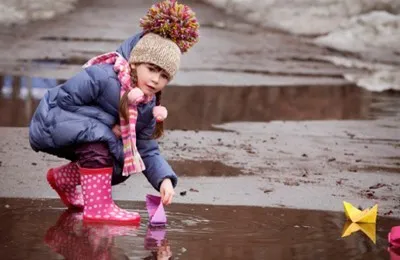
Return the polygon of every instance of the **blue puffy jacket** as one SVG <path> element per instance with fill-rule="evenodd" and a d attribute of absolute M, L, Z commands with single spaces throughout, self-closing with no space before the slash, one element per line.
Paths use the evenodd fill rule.
<path fill-rule="evenodd" d="M 72 158 L 70 148 L 78 144 L 90 142 L 107 142 L 110 151 L 115 158 L 113 180 L 115 175 L 122 176 L 122 169 L 124 158 L 122 140 L 117 138 L 111 130 L 114 125 L 119 123 L 120 82 L 111 64 L 102 64 L 88 67 L 62 84 L 49 90 L 42 99 L 34 114 L 29 127 L 29 138 L 31 146 L 35 151 L 41 151 L 68 159 Z M 150 103 L 138 105 L 138 116 L 136 128 L 137 142 L 137 147 L 146 167 L 144 174 L 153 187 L 158 191 L 161 181 L 165 178 L 170 178 L 175 188 L 177 181 L 177 177 L 169 165 L 160 154 L 157 142 L 151 138 L 156 122 L 152 114 L 152 110 L 155 105 L 155 97 Z M 127 60 L 131 51 L 143 34 L 140 33 L 124 41 L 117 51 Z"/>

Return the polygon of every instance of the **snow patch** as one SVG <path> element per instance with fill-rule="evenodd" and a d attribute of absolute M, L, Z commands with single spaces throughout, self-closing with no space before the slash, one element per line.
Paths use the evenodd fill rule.
<path fill-rule="evenodd" d="M 390 13 L 400 13 L 400 1 L 396 0 L 204 0 L 204 1 L 224 10 L 228 13 L 242 17 L 250 22 L 256 23 L 263 26 L 277 28 L 294 34 L 309 35 L 319 35 L 328 33 L 337 28 L 344 22 L 349 19 L 358 15 L 367 13 L 376 10 L 384 10 Z"/>
<path fill-rule="evenodd" d="M 334 30 L 327 35 L 316 38 L 314 42 L 319 45 L 330 47 L 339 50 L 354 52 L 362 52 L 375 51 L 382 48 L 387 51 L 390 50 L 396 53 L 400 53 L 400 15 L 393 15 L 383 11 L 376 11 L 363 15 L 354 17 L 348 21 L 344 22 L 340 27 Z"/>
<path fill-rule="evenodd" d="M 327 60 L 337 65 L 357 68 L 361 65 L 368 68 L 364 74 L 344 74 L 344 78 L 370 90 L 381 91 L 389 89 L 400 90 L 400 45 L 400 0 L 395 0 L 260 0 L 203 0 L 224 10 L 228 13 L 239 16 L 252 23 L 266 27 L 278 29 L 294 34 L 314 36 L 312 43 L 341 51 L 352 52 L 356 54 L 363 54 L 367 53 L 376 58 L 372 63 L 339 57 L 326 57 Z"/>
<path fill-rule="evenodd" d="M 355 74 L 351 73 L 347 73 L 343 75 L 345 79 L 371 91 L 383 91 L 391 89 L 392 90 L 400 90 L 400 71 L 399 66 L 390 65 L 381 63 L 374 63 L 356 59 L 342 57 L 332 56 L 324 56 L 319 58 L 328 61 L 336 65 L 351 68 L 356 68 L 364 70 L 364 72 Z"/>

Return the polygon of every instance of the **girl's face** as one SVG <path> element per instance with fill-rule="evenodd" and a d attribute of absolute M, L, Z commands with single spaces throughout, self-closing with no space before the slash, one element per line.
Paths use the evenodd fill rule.
<path fill-rule="evenodd" d="M 131 64 L 131 69 L 136 70 L 137 76 L 137 85 L 143 92 L 146 96 L 150 96 L 162 90 L 166 86 L 169 81 L 169 76 L 167 72 L 157 66 L 153 64 L 147 63 L 142 63 L 140 64 Z"/>

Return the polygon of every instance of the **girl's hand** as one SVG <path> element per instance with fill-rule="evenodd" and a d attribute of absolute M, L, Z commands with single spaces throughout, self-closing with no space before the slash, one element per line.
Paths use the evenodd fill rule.
<path fill-rule="evenodd" d="M 153 115 L 156 119 L 157 122 L 161 122 L 164 121 L 168 114 L 167 109 L 163 106 L 155 106 L 153 109 Z"/>
<path fill-rule="evenodd" d="M 142 90 L 140 88 L 136 87 L 135 86 L 128 94 L 128 96 L 129 104 L 133 104 L 136 105 L 142 101 L 144 100 L 144 94 Z"/>
<path fill-rule="evenodd" d="M 118 138 L 122 137 L 121 136 L 121 132 L 120 125 L 114 125 L 112 129 L 112 131 L 116 136 Z"/>
<path fill-rule="evenodd" d="M 167 260 L 171 258 L 172 254 L 172 252 L 169 245 L 168 244 L 164 239 L 162 242 L 162 245 L 158 248 L 157 255 L 157 260 Z"/>
<path fill-rule="evenodd" d="M 164 205 L 168 205 L 172 203 L 172 199 L 175 193 L 174 190 L 171 180 L 168 178 L 167 178 L 163 180 L 160 187 L 160 192 L 162 201 Z"/>

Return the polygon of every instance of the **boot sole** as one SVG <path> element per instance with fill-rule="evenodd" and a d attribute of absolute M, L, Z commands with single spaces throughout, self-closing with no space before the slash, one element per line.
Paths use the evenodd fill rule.
<path fill-rule="evenodd" d="M 52 168 L 48 170 L 47 175 L 47 180 L 52 189 L 56 191 L 64 205 L 71 209 L 83 209 L 83 207 L 71 204 L 63 192 L 58 189 L 56 183 L 54 176 L 53 168 Z"/>

